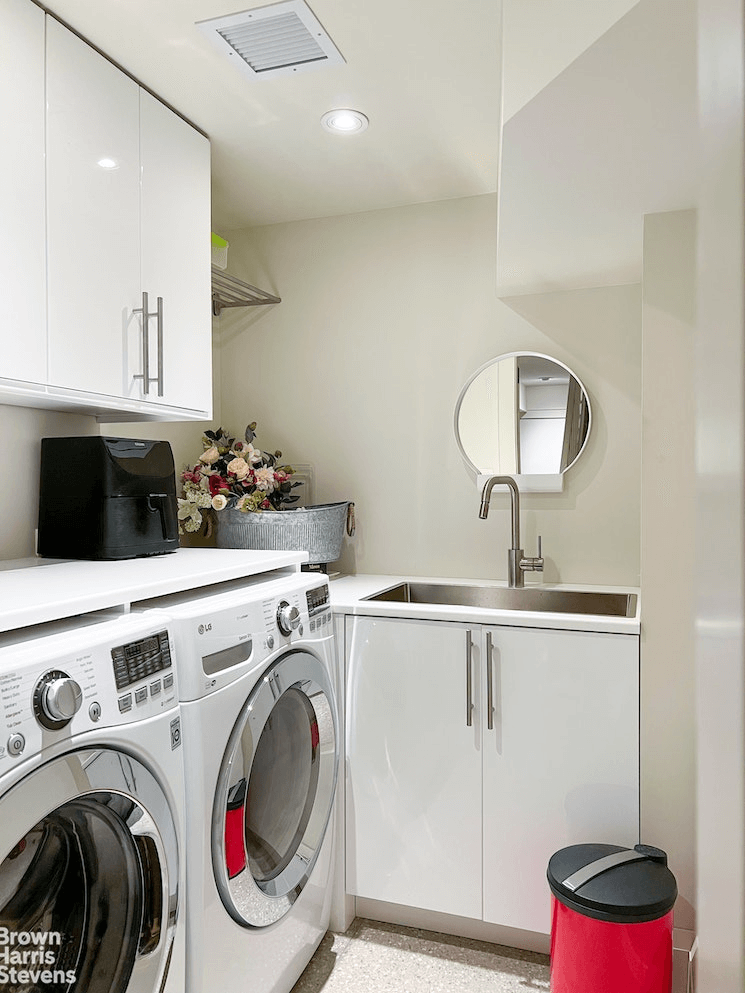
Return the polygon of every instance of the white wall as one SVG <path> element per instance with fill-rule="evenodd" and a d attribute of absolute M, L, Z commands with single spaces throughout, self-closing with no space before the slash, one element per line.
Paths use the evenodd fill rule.
<path fill-rule="evenodd" d="M 488 521 L 478 520 L 479 497 L 460 460 L 453 437 L 453 409 L 463 383 L 486 359 L 517 349 L 549 353 L 573 368 L 587 386 L 593 404 L 594 430 L 584 458 L 568 475 L 564 494 L 528 495 L 523 499 L 523 545 L 530 555 L 542 533 L 547 581 L 638 585 L 639 572 L 640 287 L 606 287 L 498 301 L 495 288 L 495 196 L 483 196 L 228 233 L 230 271 L 283 297 L 275 307 L 225 313 L 220 319 L 223 425 L 238 433 L 250 420 L 258 420 L 258 443 L 280 448 L 288 459 L 315 465 L 316 501 L 355 500 L 359 535 L 347 545 L 340 567 L 345 571 L 506 578 L 506 550 L 509 544 L 508 498 L 495 491 Z"/>
<path fill-rule="evenodd" d="M 40 442 L 42 437 L 98 434 L 98 426 L 94 418 L 89 416 L 38 410 L 17 406 L 1 405 L 0 410 L 0 435 L 3 439 L 5 452 L 4 463 L 4 484 L 0 490 L 0 519 L 2 523 L 0 546 L 0 559 L 12 559 L 28 557 L 35 553 L 35 530 L 37 526 L 40 458 Z M 71 484 L 69 479 L 61 478 L 59 484 L 61 489 Z"/>
<path fill-rule="evenodd" d="M 695 930 L 695 668 L 694 664 L 695 526 L 694 406 L 691 402 L 695 377 L 694 342 L 696 311 L 696 212 L 692 210 L 648 215 L 644 222 L 642 465 L 642 539 L 641 772 L 641 841 L 666 849 L 680 894 L 675 913 L 675 926 Z"/>
<path fill-rule="evenodd" d="M 745 202 L 742 195 L 745 188 L 745 16 L 742 0 L 703 0 L 699 5 L 699 78 L 702 176 L 698 232 L 698 314 L 696 340 L 696 426 L 697 560 L 696 637 L 698 741 L 698 909 L 700 948 L 699 993 L 741 993 L 745 987 L 745 572 L 745 271 Z"/>

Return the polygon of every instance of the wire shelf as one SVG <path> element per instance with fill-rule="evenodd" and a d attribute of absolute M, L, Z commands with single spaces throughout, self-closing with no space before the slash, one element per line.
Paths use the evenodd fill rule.
<path fill-rule="evenodd" d="M 223 271 L 212 265 L 212 311 L 214 316 L 219 316 L 222 310 L 226 308 L 258 306 L 280 303 L 281 298 L 258 288 Z"/>

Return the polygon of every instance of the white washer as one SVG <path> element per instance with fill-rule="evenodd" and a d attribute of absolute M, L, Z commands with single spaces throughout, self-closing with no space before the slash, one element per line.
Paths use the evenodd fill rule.
<path fill-rule="evenodd" d="M 184 870 L 183 866 L 184 784 L 177 686 L 165 616 L 154 613 L 146 617 L 120 616 L 115 619 L 88 616 L 8 633 L 0 636 L 0 988 L 30 990 L 63 989 L 80 993 L 183 993 L 185 966 Z"/>
<path fill-rule="evenodd" d="M 186 771 L 187 837 L 187 992 L 198 993 L 225 990 L 231 993 L 289 993 L 327 930 L 332 892 L 333 803 L 338 767 L 338 725 L 334 685 L 333 632 L 327 579 L 321 576 L 295 572 L 270 580 L 258 578 L 222 585 L 210 594 L 180 594 L 151 601 L 169 613 L 179 671 Z"/>

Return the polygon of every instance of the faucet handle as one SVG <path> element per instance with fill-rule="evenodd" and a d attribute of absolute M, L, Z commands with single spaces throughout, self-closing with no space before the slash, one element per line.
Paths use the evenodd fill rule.
<path fill-rule="evenodd" d="M 538 555 L 535 557 L 523 557 L 520 559 L 519 566 L 522 571 L 534 571 L 543 572 L 544 560 L 542 556 L 542 539 L 541 535 L 538 535 Z"/>

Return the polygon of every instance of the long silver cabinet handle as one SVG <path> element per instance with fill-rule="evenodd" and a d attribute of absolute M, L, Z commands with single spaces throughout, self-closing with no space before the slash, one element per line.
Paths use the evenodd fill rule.
<path fill-rule="evenodd" d="M 466 634 L 466 726 L 471 727 L 473 723 L 473 693 L 472 670 L 472 646 L 471 631 L 467 629 Z"/>
<path fill-rule="evenodd" d="M 152 315 L 149 312 L 149 307 L 148 292 L 142 291 L 142 307 L 134 309 L 134 313 L 142 314 L 142 373 L 134 375 L 134 380 L 141 379 L 143 382 L 143 395 L 149 395 L 149 387 L 151 382 L 149 364 L 149 320 Z"/>
<path fill-rule="evenodd" d="M 157 319 L 157 347 L 158 353 L 157 378 L 158 396 L 163 397 L 163 374 L 164 366 L 163 343 L 163 298 L 159 296 L 157 299 L 157 307 L 156 311 Z"/>
<path fill-rule="evenodd" d="M 493 730 L 494 726 L 493 682 L 492 651 L 492 636 L 491 632 L 486 632 L 486 658 L 487 690 L 487 724 L 488 730 Z"/>

